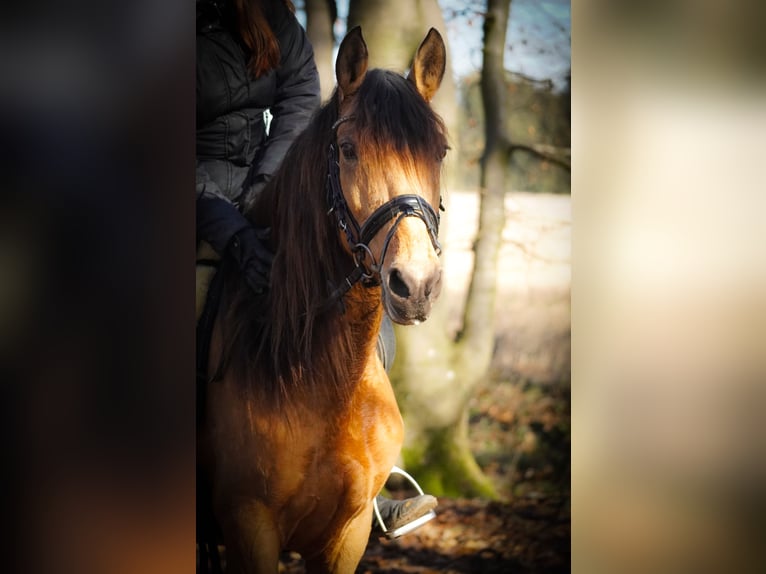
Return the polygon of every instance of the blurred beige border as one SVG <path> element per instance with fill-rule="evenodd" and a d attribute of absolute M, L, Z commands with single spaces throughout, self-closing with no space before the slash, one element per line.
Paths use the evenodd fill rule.
<path fill-rule="evenodd" d="M 572 276 L 573 394 L 573 572 L 765 572 L 764 530 L 766 475 L 764 408 L 766 396 L 766 224 L 766 93 L 755 39 L 748 34 L 761 9 L 739 2 L 664 2 L 653 12 L 643 7 L 609 9 L 602 3 L 573 4 L 573 271 Z"/>

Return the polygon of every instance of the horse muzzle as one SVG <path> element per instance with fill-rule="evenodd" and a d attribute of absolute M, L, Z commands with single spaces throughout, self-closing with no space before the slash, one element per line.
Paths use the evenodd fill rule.
<path fill-rule="evenodd" d="M 441 293 L 442 277 L 441 266 L 437 264 L 426 269 L 419 267 L 409 267 L 393 265 L 382 273 L 383 299 L 384 307 L 391 320 L 399 324 L 408 325 L 422 322 L 426 320 L 430 314 L 433 304 Z"/>

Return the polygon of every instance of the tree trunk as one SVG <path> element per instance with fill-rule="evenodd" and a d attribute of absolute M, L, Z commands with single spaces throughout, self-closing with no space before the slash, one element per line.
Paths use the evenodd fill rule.
<path fill-rule="evenodd" d="M 497 275 L 497 265 L 505 220 L 504 200 L 506 188 L 506 167 L 509 159 L 510 141 L 505 129 L 505 90 L 503 58 L 507 25 L 511 0 L 489 0 L 484 26 L 483 63 L 481 78 L 482 103 L 485 111 L 485 147 L 481 163 L 479 231 L 477 240 L 474 246 L 474 269 L 465 307 L 463 329 L 458 341 L 458 364 L 464 367 L 466 373 L 477 370 L 474 365 L 482 365 L 485 373 L 492 356 L 494 337 L 494 322 Z"/>
<path fill-rule="evenodd" d="M 334 24 L 337 17 L 337 9 L 335 0 L 305 0 L 306 22 L 307 22 L 306 31 L 314 49 L 315 59 L 320 78 L 321 96 L 323 103 L 331 96 L 335 83 L 333 60 L 333 53 L 335 40 L 334 35 Z"/>
<path fill-rule="evenodd" d="M 480 497 L 493 499 L 498 497 L 496 491 L 490 480 L 483 473 L 476 461 L 470 448 L 468 437 L 468 411 L 463 408 L 456 424 L 430 428 L 420 433 L 403 452 L 404 464 L 417 479 L 426 492 L 453 497 Z"/>

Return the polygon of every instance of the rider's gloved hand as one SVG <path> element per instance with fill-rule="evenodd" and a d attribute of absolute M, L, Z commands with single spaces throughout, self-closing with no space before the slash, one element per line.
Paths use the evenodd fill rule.
<path fill-rule="evenodd" d="M 271 264 L 273 260 L 273 254 L 270 249 L 268 242 L 270 234 L 270 228 L 261 228 L 249 226 L 234 234 L 227 249 L 237 262 L 247 282 L 256 294 L 262 294 L 268 289 Z"/>

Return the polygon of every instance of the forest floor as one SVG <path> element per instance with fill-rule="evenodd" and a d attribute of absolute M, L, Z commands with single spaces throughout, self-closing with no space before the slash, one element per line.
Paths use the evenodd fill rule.
<path fill-rule="evenodd" d="M 471 402 L 469 440 L 478 463 L 493 482 L 501 498 L 497 500 L 439 498 L 436 518 L 416 531 L 396 540 L 388 540 L 373 533 L 357 573 L 374 574 L 558 573 L 570 571 L 570 244 L 571 204 L 569 196 L 542 194 L 509 193 L 506 203 L 507 222 L 500 255 L 496 353 L 490 374 Z M 448 259 L 445 263 L 447 292 L 443 295 L 450 303 L 456 329 L 472 263 L 471 247 L 478 204 L 475 194 L 453 193 L 447 211 L 461 214 L 461 225 L 448 224 L 445 241 Z M 281 571 L 285 574 L 303 573 L 302 561 L 298 555 L 284 554 Z M 393 497 L 404 497 L 411 493 L 392 492 Z"/>

